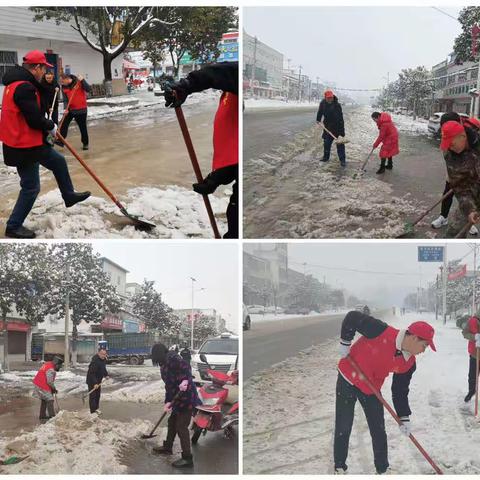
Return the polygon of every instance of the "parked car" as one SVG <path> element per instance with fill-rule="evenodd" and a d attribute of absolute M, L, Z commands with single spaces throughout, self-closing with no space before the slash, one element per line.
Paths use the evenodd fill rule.
<path fill-rule="evenodd" d="M 355 310 L 363 313 L 367 315 L 370 315 L 370 309 L 367 305 L 363 304 L 359 304 L 355 306 Z"/>
<path fill-rule="evenodd" d="M 306 307 L 302 307 L 294 305 L 287 307 L 284 312 L 287 314 L 293 314 L 306 315 L 310 313 L 311 309 Z"/>
<path fill-rule="evenodd" d="M 244 303 L 243 306 L 243 330 L 250 330 L 251 326 L 251 321 L 248 308 Z"/>
<path fill-rule="evenodd" d="M 440 129 L 440 120 L 442 116 L 446 112 L 435 112 L 429 119 L 428 126 L 428 130 L 432 135 L 436 137 L 440 137 L 441 132 Z M 469 118 L 467 114 L 461 113 L 460 112 L 460 117 L 465 119 Z"/>
<path fill-rule="evenodd" d="M 284 313 L 284 309 L 282 307 L 268 306 L 269 307 L 265 307 L 265 313 L 274 313 L 279 314 Z"/>
<path fill-rule="evenodd" d="M 265 312 L 265 307 L 261 305 L 251 305 L 247 307 L 250 314 L 264 314 Z"/>

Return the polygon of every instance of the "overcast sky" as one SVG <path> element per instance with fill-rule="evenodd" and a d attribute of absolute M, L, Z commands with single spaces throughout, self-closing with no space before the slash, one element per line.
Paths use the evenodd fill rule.
<path fill-rule="evenodd" d="M 302 65 L 302 70 L 314 80 L 317 76 L 322 80 L 336 82 L 337 87 L 350 88 L 380 88 L 386 83 L 387 72 L 390 72 L 390 81 L 395 80 L 400 69 L 422 65 L 429 68 L 445 59 L 452 50 L 455 37 L 461 32 L 460 24 L 456 20 L 429 7 L 257 7 L 244 9 L 244 27 L 247 32 L 282 53 L 291 60 L 291 65 Z M 461 8 L 455 7 L 441 7 L 441 10 L 456 18 Z"/>
<path fill-rule="evenodd" d="M 418 263 L 417 258 L 417 245 L 433 245 L 442 246 L 438 243 L 397 243 L 381 243 L 368 244 L 363 243 L 313 244 L 289 244 L 289 263 L 291 268 L 303 272 L 303 262 L 307 262 L 306 271 L 322 281 L 325 277 L 327 283 L 335 287 L 343 288 L 361 298 L 374 301 L 378 305 L 381 300 L 385 300 L 385 305 L 401 305 L 406 294 L 416 291 L 417 285 L 425 287 L 433 280 L 439 271 L 440 263 Z M 452 260 L 460 258 L 472 250 L 469 244 L 450 243 L 447 248 L 447 259 Z M 467 264 L 469 269 L 473 269 L 473 252 L 461 262 Z M 340 269 L 348 269 L 381 272 L 387 272 L 387 274 L 373 273 L 358 273 Z M 480 263 L 480 252 L 476 263 Z M 394 271 L 403 275 L 393 275 Z M 322 265 L 318 267 L 313 265 Z"/>
<path fill-rule="evenodd" d="M 196 279 L 194 298 L 194 307 L 199 308 L 213 308 L 220 312 L 225 319 L 230 330 L 238 333 L 238 296 L 238 246 L 221 242 L 210 243 L 194 242 L 175 244 L 164 242 L 128 241 L 122 242 L 102 241 L 93 242 L 94 250 L 128 270 L 127 281 L 142 283 L 144 279 L 154 280 L 156 289 L 163 294 L 164 301 L 173 308 L 191 308 L 191 276 Z M 203 292 L 198 290 L 204 288 Z"/>

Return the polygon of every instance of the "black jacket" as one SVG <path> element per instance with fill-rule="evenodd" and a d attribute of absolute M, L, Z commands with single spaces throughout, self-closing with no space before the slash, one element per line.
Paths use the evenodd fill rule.
<path fill-rule="evenodd" d="M 335 95 L 332 103 L 329 103 L 324 99 L 320 102 L 319 109 L 317 113 L 317 121 L 319 122 L 323 121 L 325 127 L 337 137 L 340 136 L 345 136 L 345 132 L 343 114 L 341 106 L 338 101 L 338 99 Z M 324 138 L 329 135 L 325 130 L 322 137 Z"/>
<path fill-rule="evenodd" d="M 19 65 L 7 70 L 3 76 L 2 83 L 6 86 L 18 81 L 24 81 L 29 82 L 20 85 L 16 88 L 13 100 L 23 114 L 27 123 L 32 129 L 41 130 L 44 134 L 44 140 L 47 136 L 47 132 L 54 127 L 53 121 L 49 120 L 45 117 L 48 107 L 45 91 L 42 86 L 29 71 Z M 45 141 L 44 145 L 30 148 L 13 148 L 3 144 L 4 163 L 9 166 L 17 166 L 21 163 L 39 161 L 51 148 Z M 41 103 L 39 108 L 36 96 L 37 90 L 40 94 Z"/>
<path fill-rule="evenodd" d="M 86 379 L 86 383 L 89 385 L 99 384 L 104 377 L 109 376 L 106 367 L 106 360 L 102 360 L 97 354 L 93 356 L 89 366 Z"/>
<path fill-rule="evenodd" d="M 203 91 L 211 88 L 228 92 L 238 95 L 238 62 L 223 62 L 215 64 L 209 65 L 199 70 L 191 72 L 182 82 L 186 82 L 186 90 L 189 94 L 191 93 Z"/>
<path fill-rule="evenodd" d="M 180 355 L 186 362 L 190 362 L 192 357 L 191 354 L 190 350 L 188 348 L 184 348 L 180 351 Z"/>
<path fill-rule="evenodd" d="M 49 83 L 43 78 L 41 83 L 46 100 L 48 109 L 52 106 L 55 95 L 55 88 L 60 88 L 60 86 L 56 80 L 51 83 Z M 60 95 L 60 90 L 55 101 L 54 110 L 58 110 Z"/>

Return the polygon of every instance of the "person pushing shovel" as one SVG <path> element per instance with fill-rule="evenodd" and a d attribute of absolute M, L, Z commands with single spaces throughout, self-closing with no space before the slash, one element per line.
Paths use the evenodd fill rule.
<path fill-rule="evenodd" d="M 399 137 L 397 129 L 395 126 L 389 113 L 385 112 L 373 112 L 371 117 L 375 122 L 379 130 L 379 134 L 372 147 L 374 151 L 382 143 L 379 154 L 381 163 L 379 168 L 375 174 L 383 174 L 387 168 L 387 170 L 393 170 L 393 157 L 399 153 Z"/>
<path fill-rule="evenodd" d="M 462 333 L 463 333 L 464 338 L 468 340 L 469 367 L 468 378 L 468 392 L 464 399 L 466 403 L 470 401 L 476 392 L 477 378 L 477 352 L 480 347 L 480 322 L 478 314 L 469 318 L 466 326 Z"/>
<path fill-rule="evenodd" d="M 109 378 L 108 372 L 106 368 L 106 363 L 107 353 L 106 348 L 100 347 L 97 354 L 93 356 L 89 365 L 86 380 L 88 386 L 89 396 L 89 401 L 90 413 L 95 413 L 99 415 L 101 414 L 99 407 L 101 392 L 101 384 L 105 378 Z"/>
<path fill-rule="evenodd" d="M 343 114 L 341 106 L 332 90 L 325 90 L 324 97 L 320 103 L 316 118 L 317 124 L 324 127 L 323 135 L 324 157 L 319 161 L 324 162 L 329 161 L 332 144 L 336 137 L 336 141 L 337 153 L 342 167 L 346 167 L 346 160 L 345 145 L 343 140 L 345 136 L 345 132 Z"/>
<path fill-rule="evenodd" d="M 356 311 L 351 311 L 344 318 L 341 329 L 340 351 L 341 359 L 338 365 L 338 376 L 336 388 L 336 400 L 334 450 L 334 474 L 346 474 L 348 468 L 346 462 L 348 456 L 349 442 L 354 416 L 356 400 L 359 401 L 364 411 L 372 439 L 375 467 L 378 474 L 385 474 L 389 469 L 387 440 L 384 417 L 384 408 L 372 389 L 367 385 L 368 381 L 379 391 L 389 374 L 393 372 L 392 397 L 395 410 L 401 422 L 399 428 L 404 435 L 409 436 L 411 432 L 410 409 L 408 397 L 410 381 L 416 369 L 416 355 L 424 352 L 428 346 L 436 352 L 433 341 L 434 331 L 432 326 L 422 321 L 413 322 L 406 330 L 399 330 L 380 320 Z M 367 381 L 354 370 L 354 361 L 368 379 Z M 351 345 L 357 332 L 363 336 Z"/>
<path fill-rule="evenodd" d="M 57 391 L 55 384 L 56 373 L 60 370 L 63 364 L 63 360 L 59 357 L 54 357 L 52 361 L 48 361 L 44 363 L 35 376 L 33 380 L 35 394 L 41 401 L 39 419 L 42 420 L 48 420 L 55 416 L 54 395 L 56 395 Z"/>
<path fill-rule="evenodd" d="M 151 348 L 152 364 L 160 367 L 161 377 L 165 384 L 165 398 L 164 411 L 171 412 L 168 421 L 167 437 L 162 446 L 153 448 L 153 453 L 169 455 L 173 453 L 173 444 L 177 434 L 179 438 L 182 450 L 181 458 L 173 462 L 172 466 L 178 468 L 186 468 L 193 467 L 193 457 L 191 451 L 191 444 L 189 432 L 189 427 L 195 407 L 201 404 L 192 376 L 190 366 L 177 352 L 168 349 L 165 345 L 158 343 Z"/>

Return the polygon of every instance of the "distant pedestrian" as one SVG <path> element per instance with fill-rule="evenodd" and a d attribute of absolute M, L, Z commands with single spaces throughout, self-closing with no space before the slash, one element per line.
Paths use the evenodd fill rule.
<path fill-rule="evenodd" d="M 161 377 L 165 384 L 165 400 L 164 411 L 171 412 L 168 422 L 167 436 L 162 446 L 154 448 L 153 452 L 157 454 L 172 454 L 175 437 L 179 437 L 182 450 L 182 457 L 171 464 L 177 468 L 188 468 L 193 466 L 189 428 L 195 407 L 201 404 L 192 376 L 190 367 L 184 359 L 176 352 L 168 349 L 165 345 L 158 343 L 153 346 L 151 354 L 153 365 L 160 366 Z"/>
<path fill-rule="evenodd" d="M 385 112 L 373 112 L 371 117 L 375 122 L 379 130 L 379 134 L 372 147 L 374 151 L 381 143 L 382 145 L 379 153 L 380 161 L 381 161 L 380 166 L 376 174 L 380 174 L 384 173 L 386 169 L 389 170 L 393 169 L 393 157 L 399 153 L 399 137 L 397 128 L 395 126 L 389 113 Z"/>
<path fill-rule="evenodd" d="M 101 392 L 101 384 L 104 378 L 108 378 L 109 376 L 106 366 L 107 352 L 104 348 L 100 348 L 97 354 L 93 356 L 89 365 L 86 380 L 88 391 L 94 390 L 89 396 L 89 401 L 90 413 L 102 414 L 99 408 Z"/>
<path fill-rule="evenodd" d="M 61 368 L 63 364 L 63 360 L 59 357 L 54 357 L 52 361 L 48 361 L 44 363 L 35 376 L 33 380 L 35 393 L 41 400 L 39 419 L 42 420 L 47 420 L 55 416 L 54 400 L 54 396 L 57 392 L 55 385 L 56 374 Z"/>
<path fill-rule="evenodd" d="M 47 70 L 42 80 L 41 84 L 44 90 L 46 96 L 48 108 L 47 113 L 49 116 L 51 111 L 51 118 L 54 123 L 58 126 L 58 113 L 60 94 L 60 86 L 56 80 L 54 72 L 51 70 Z M 58 89 L 57 93 L 56 95 L 56 89 Z"/>
<path fill-rule="evenodd" d="M 480 347 L 480 321 L 478 316 L 476 315 L 470 317 L 463 331 L 463 335 L 468 341 L 469 366 L 468 379 L 468 392 L 464 399 L 465 402 L 469 402 L 476 392 L 476 383 L 477 379 L 476 375 L 477 367 L 477 351 Z"/>
<path fill-rule="evenodd" d="M 322 123 L 325 127 L 322 136 L 323 140 L 324 154 L 320 162 L 328 162 L 330 158 L 331 149 L 334 139 L 331 134 L 332 134 L 336 137 L 345 137 L 345 129 L 342 108 L 332 90 L 326 90 L 324 93 L 324 98 L 320 103 L 316 119 L 318 124 Z M 336 143 L 337 153 L 342 167 L 346 167 L 346 161 L 345 144 L 340 141 Z M 327 128 L 331 133 L 327 133 Z"/>
<path fill-rule="evenodd" d="M 89 150 L 89 139 L 87 125 L 87 93 L 91 91 L 91 87 L 81 75 L 78 76 L 66 74 L 61 74 L 60 79 L 64 96 L 64 104 L 66 111 L 66 116 L 60 132 L 63 138 L 67 138 L 69 125 L 74 118 L 80 130 L 83 150 Z M 56 144 L 63 147 L 63 143 L 59 140 Z"/>

